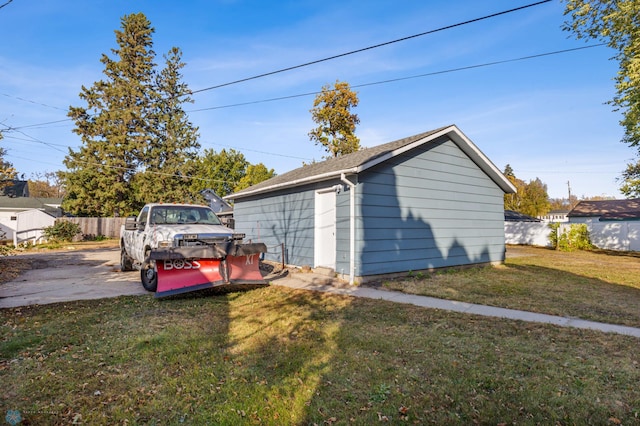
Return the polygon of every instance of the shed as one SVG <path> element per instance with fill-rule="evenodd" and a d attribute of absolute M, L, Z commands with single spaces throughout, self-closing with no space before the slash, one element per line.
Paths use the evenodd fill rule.
<path fill-rule="evenodd" d="M 503 195 L 515 192 L 515 188 L 500 171 L 455 125 L 451 125 L 339 157 L 301 167 L 225 197 L 235 202 L 234 215 L 236 230 L 246 234 L 247 238 L 264 242 L 269 249 L 267 260 L 280 260 L 280 247 L 284 247 L 284 259 L 287 264 L 331 268 L 352 283 L 367 281 L 385 276 L 452 266 L 504 262 L 505 249 Z"/>
<path fill-rule="evenodd" d="M 62 199 L 56 198 L 44 198 L 0 196 L 0 240 L 12 240 L 16 244 L 28 240 L 38 240 L 42 233 L 42 227 L 51 226 L 55 223 L 55 218 L 62 216 L 62 211 L 60 207 Z"/>

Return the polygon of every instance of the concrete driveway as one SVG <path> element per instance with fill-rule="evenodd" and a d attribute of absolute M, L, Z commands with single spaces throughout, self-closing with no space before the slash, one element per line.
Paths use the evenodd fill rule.
<path fill-rule="evenodd" d="M 116 247 L 78 250 L 20 255 L 36 260 L 34 269 L 25 272 L 14 280 L 0 285 L 0 308 L 5 308 L 38 304 L 46 304 L 76 300 L 98 299 L 126 295 L 135 295 L 152 294 L 145 291 L 140 282 L 140 276 L 138 271 L 126 272 L 120 272 L 119 262 L 120 250 Z"/>

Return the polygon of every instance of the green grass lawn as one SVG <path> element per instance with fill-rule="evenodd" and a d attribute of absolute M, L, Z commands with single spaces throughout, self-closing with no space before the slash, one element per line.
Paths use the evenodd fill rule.
<path fill-rule="evenodd" d="M 242 293 L 155 300 L 151 295 L 0 310 L 0 416 L 17 409 L 26 424 L 213 424 L 331 425 L 350 424 L 456 424 L 595 425 L 640 424 L 640 340 L 633 337 L 439 311 L 394 303 L 270 286 Z M 540 294 L 539 311 L 567 310 L 595 297 L 614 298 L 620 306 L 625 321 L 633 322 L 633 303 L 637 311 L 638 285 L 626 272 L 638 258 L 590 253 L 568 255 L 530 249 L 494 270 L 467 270 L 410 281 L 432 281 L 447 278 L 442 294 L 471 292 L 473 301 L 493 300 L 502 307 Z M 498 273 L 504 285 L 489 281 L 473 285 L 484 274 Z M 612 262 L 613 269 L 589 272 L 594 263 Z"/>
<path fill-rule="evenodd" d="M 640 253 L 592 252 L 582 251 L 564 252 L 541 248 L 516 246 L 508 249 L 509 254 L 504 265 L 495 267 L 475 267 L 462 270 L 437 272 L 432 274 L 413 273 L 411 277 L 381 282 L 384 288 L 416 294 L 488 305 L 617 324 L 640 327 Z"/>

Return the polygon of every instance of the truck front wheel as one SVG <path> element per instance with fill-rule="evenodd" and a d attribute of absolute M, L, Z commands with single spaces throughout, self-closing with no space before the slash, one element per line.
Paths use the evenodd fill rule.
<path fill-rule="evenodd" d="M 154 292 L 157 290 L 157 273 L 155 269 L 155 261 L 151 260 L 147 257 L 144 262 L 141 269 L 141 281 L 143 286 L 147 291 Z"/>

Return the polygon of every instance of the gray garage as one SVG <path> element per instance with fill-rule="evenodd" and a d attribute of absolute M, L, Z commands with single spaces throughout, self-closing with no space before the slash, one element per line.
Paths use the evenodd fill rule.
<path fill-rule="evenodd" d="M 226 197 L 233 201 L 236 230 L 247 234 L 247 238 L 264 241 L 271 250 L 266 259 L 280 261 L 280 246 L 284 243 L 286 264 L 331 267 L 342 277 L 354 283 L 385 275 L 462 265 L 502 262 L 505 254 L 503 196 L 516 190 L 500 171 L 456 126 L 452 125 L 293 170 Z"/>

